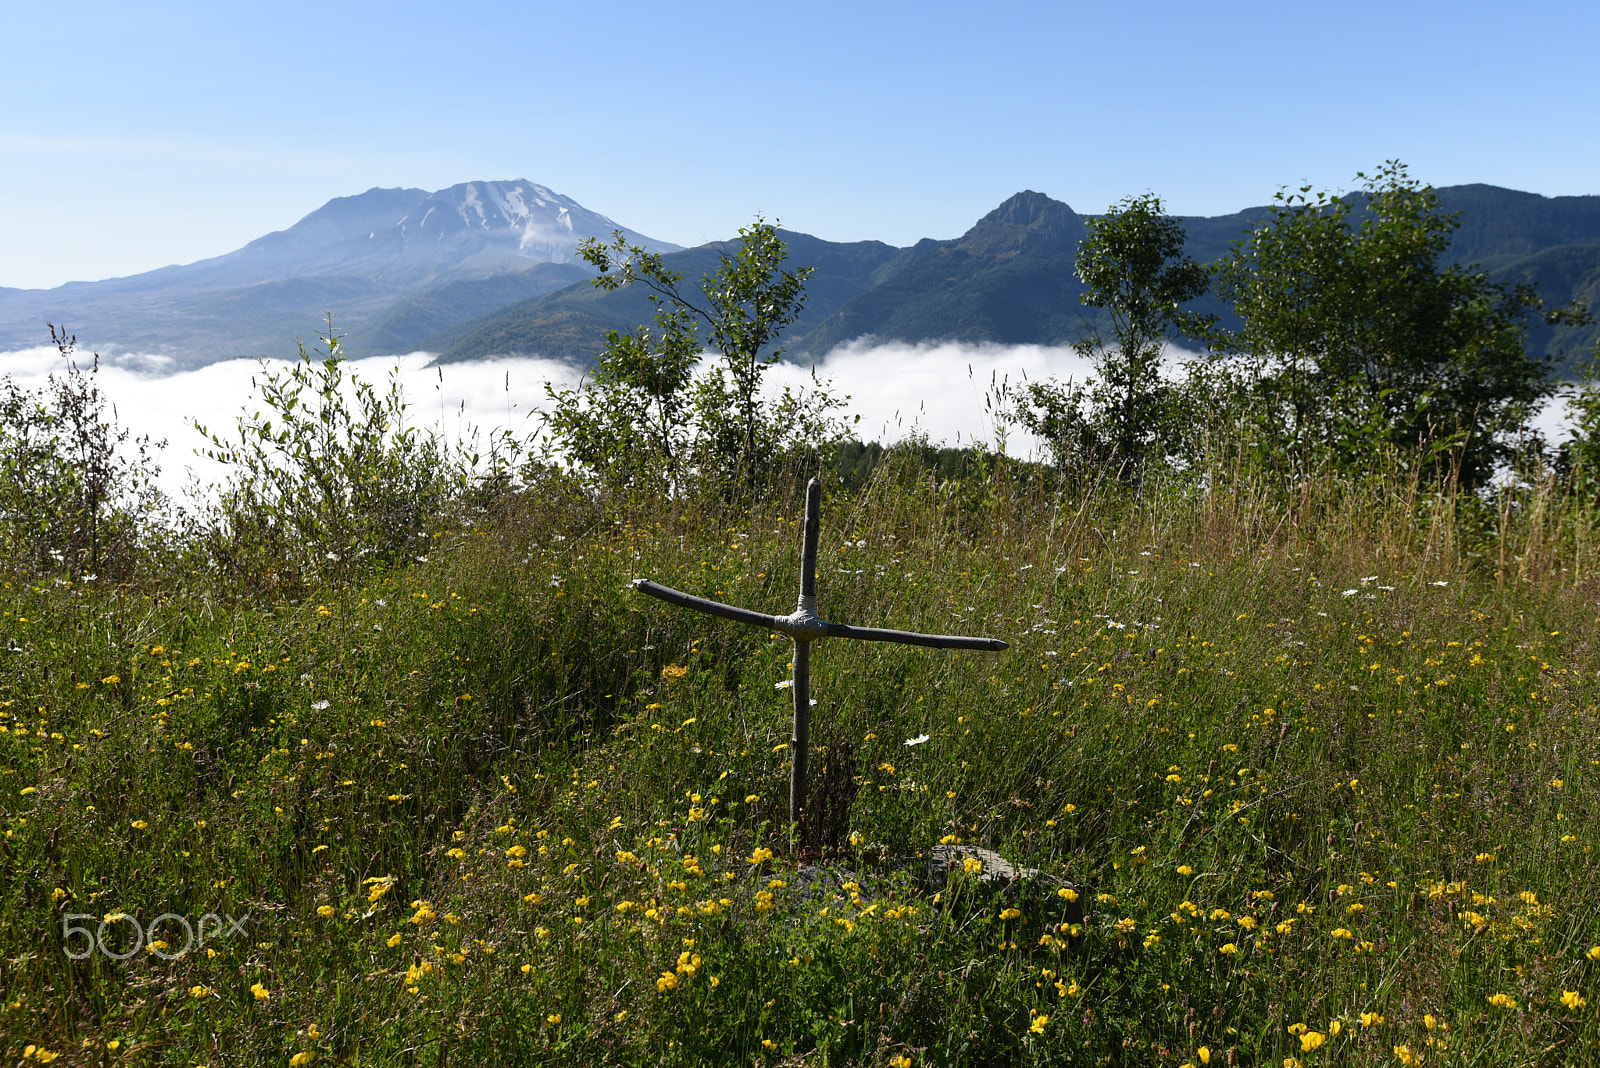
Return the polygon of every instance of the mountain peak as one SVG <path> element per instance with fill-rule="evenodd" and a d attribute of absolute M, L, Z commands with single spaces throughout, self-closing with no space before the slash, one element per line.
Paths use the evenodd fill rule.
<path fill-rule="evenodd" d="M 1013 195 L 988 214 L 979 222 L 1002 222 L 1014 225 L 1030 226 L 1039 223 L 1048 223 L 1053 220 L 1064 217 L 1077 218 L 1076 214 L 1068 205 L 1054 200 L 1045 194 L 1030 190 L 1023 190 Z"/>
<path fill-rule="evenodd" d="M 1026 246 L 1068 244 L 1073 246 L 1084 237 L 1085 227 L 1083 219 L 1067 205 L 1036 191 L 1024 190 L 1009 198 L 977 222 L 958 242 L 960 247 L 980 252 L 997 253 L 1008 247 L 1016 249 Z"/>

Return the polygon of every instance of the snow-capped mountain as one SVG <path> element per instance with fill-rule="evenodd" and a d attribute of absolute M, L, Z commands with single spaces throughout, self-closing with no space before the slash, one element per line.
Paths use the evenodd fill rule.
<path fill-rule="evenodd" d="M 472 318 L 512 300 L 553 289 L 584 277 L 588 267 L 575 263 L 577 243 L 589 236 L 606 240 L 619 229 L 632 242 L 666 253 L 679 247 L 648 238 L 538 183 L 517 180 L 468 182 L 437 191 L 375 188 L 359 195 L 336 198 L 284 230 L 265 235 L 232 252 L 197 262 L 100 282 L 72 283 L 52 290 L 0 290 L 0 350 L 33 346 L 46 339 L 45 322 L 66 322 L 88 345 L 128 348 L 174 355 L 191 365 L 242 355 L 293 353 L 295 338 L 312 336 L 326 311 L 334 311 L 358 351 L 365 333 L 381 347 L 396 336 L 383 326 L 396 313 L 415 320 L 417 309 L 403 306 L 421 300 L 428 323 L 441 329 L 457 317 Z"/>
<path fill-rule="evenodd" d="M 230 274 L 246 272 L 255 280 L 335 274 L 354 274 L 401 283 L 489 276 L 526 269 L 538 263 L 571 263 L 578 243 L 588 237 L 607 239 L 619 229 L 632 241 L 666 252 L 678 247 L 651 240 L 535 182 L 464 182 L 440 191 L 373 189 L 356 197 L 337 198 L 288 229 L 265 236 L 228 255 L 180 269 L 206 268 Z"/>

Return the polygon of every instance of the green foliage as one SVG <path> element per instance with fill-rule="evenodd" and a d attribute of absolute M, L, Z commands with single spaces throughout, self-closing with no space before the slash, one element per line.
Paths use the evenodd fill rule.
<path fill-rule="evenodd" d="M 1442 211 L 1436 191 L 1411 179 L 1402 164 L 1390 162 L 1365 181 L 1360 199 L 1280 192 L 1267 220 L 1240 241 L 1216 270 L 1217 288 L 1243 322 L 1239 331 L 1212 333 L 1217 354 L 1243 358 L 1244 379 L 1253 397 L 1257 431 L 1267 450 L 1296 472 L 1313 471 L 1320 463 L 1355 464 L 1384 443 L 1420 453 L 1424 464 L 1437 474 L 1454 473 L 1467 486 L 1478 486 L 1509 453 L 1508 438 L 1524 427 L 1535 405 L 1549 393 L 1545 366 L 1526 353 L 1524 335 L 1530 318 L 1540 313 L 1550 323 L 1584 318 L 1580 308 L 1545 310 L 1532 287 L 1496 284 L 1482 271 L 1441 263 L 1459 219 Z"/>
<path fill-rule="evenodd" d="M 1197 334 L 1209 329 L 1214 319 L 1181 310 L 1181 306 L 1205 294 L 1209 279 L 1201 265 L 1183 255 L 1185 240 L 1182 223 L 1164 214 L 1160 198 L 1148 193 L 1113 205 L 1104 216 L 1088 219 L 1086 236 L 1079 248 L 1076 271 L 1086 288 L 1080 299 L 1084 305 L 1109 310 L 1114 343 L 1109 345 L 1093 330 L 1073 347 L 1094 364 L 1095 376 L 1088 384 L 1037 382 L 1024 387 L 1015 413 L 1021 424 L 1047 442 L 1059 467 L 1082 467 L 1093 462 L 1106 463 L 1127 477 L 1137 478 L 1147 462 L 1180 450 L 1194 422 L 1183 389 L 1161 379 L 1161 356 L 1172 334 Z"/>
<path fill-rule="evenodd" d="M 321 350 L 301 347 L 299 358 L 286 372 L 264 366 L 254 382 L 264 408 L 239 419 L 236 438 L 193 424 L 211 442 L 201 453 L 227 466 L 229 473 L 202 526 L 202 538 L 217 567 L 230 576 L 264 582 L 272 588 L 293 590 L 349 574 L 352 569 L 388 565 L 426 550 L 430 523 L 465 500 L 481 476 L 492 485 L 504 484 L 518 454 L 518 443 L 503 433 L 491 438 L 487 458 L 467 448 L 449 449 L 437 435 L 406 424 L 409 408 L 396 374 L 383 394 L 371 383 L 347 376 L 344 357 L 330 315 Z"/>
<path fill-rule="evenodd" d="M 165 504 L 153 483 L 159 471 L 153 456 L 164 446 L 117 426 L 98 385 L 99 355 L 85 371 L 74 359 L 75 337 L 50 325 L 51 336 L 65 365 L 62 371 L 50 374 L 46 388 L 37 392 L 21 389 L 9 375 L 0 380 L 0 532 L 12 566 L 24 572 L 124 579 L 136 565 L 141 550 L 157 541 L 163 533 Z"/>
<path fill-rule="evenodd" d="M 663 479 L 671 486 L 680 485 L 693 463 L 695 409 L 691 375 L 701 351 L 692 314 L 686 306 L 671 299 L 683 276 L 663 266 L 657 254 L 630 247 L 619 232 L 615 247 L 588 244 L 580 251 L 603 271 L 594 284 L 611 290 L 636 278 L 645 278 L 663 291 L 650 294 L 655 313 L 655 328 L 642 326 L 632 335 L 610 330 L 593 378 L 572 389 L 545 385 L 551 407 L 547 428 L 579 468 L 599 473 L 615 487 Z M 626 258 L 617 276 L 609 274 L 612 254 Z"/>
<path fill-rule="evenodd" d="M 814 457 L 824 455 L 842 429 L 829 413 L 843 406 L 821 386 L 798 394 L 788 390 L 774 403 L 761 398 L 761 377 L 783 354 L 775 345 L 784 329 L 800 315 L 809 268 L 784 270 L 786 249 L 774 226 L 760 220 L 741 231 L 736 250 L 719 252 L 717 270 L 701 281 L 701 302 L 684 295 L 682 274 L 665 266 L 661 256 L 630 245 L 619 232 L 610 246 L 591 239 L 580 246 L 580 254 L 600 272 L 593 285 L 608 292 L 642 283 L 655 310 L 655 327 L 641 326 L 632 335 L 611 331 L 593 377 L 574 388 L 546 387 L 552 408 L 547 425 L 568 459 L 612 487 L 638 487 L 658 480 L 677 490 L 694 480 L 747 489 L 770 476 L 777 458 L 796 448 Z M 718 354 L 719 362 L 697 378 L 692 374 L 705 347 Z"/>
<path fill-rule="evenodd" d="M 1113 348 L 1094 335 L 1076 344 L 1077 351 L 1094 359 L 1104 431 L 1113 456 L 1137 463 L 1162 435 L 1169 391 L 1163 388 L 1160 373 L 1161 355 L 1172 333 L 1194 334 L 1212 325 L 1210 319 L 1180 310 L 1182 305 L 1203 295 L 1208 286 L 1208 275 L 1196 261 L 1183 256 L 1185 238 L 1182 223 L 1164 214 L 1160 198 L 1148 194 L 1129 198 L 1088 222 L 1088 234 L 1078 252 L 1077 273 L 1087 287 L 1082 303 L 1110 310 L 1115 343 Z"/>
<path fill-rule="evenodd" d="M 1591 357 L 1578 367 L 1584 378 L 1564 386 L 1562 392 L 1572 427 L 1570 437 L 1560 445 L 1556 458 L 1556 469 L 1569 478 L 1577 491 L 1593 500 L 1600 501 L 1600 343 L 1597 343 Z"/>

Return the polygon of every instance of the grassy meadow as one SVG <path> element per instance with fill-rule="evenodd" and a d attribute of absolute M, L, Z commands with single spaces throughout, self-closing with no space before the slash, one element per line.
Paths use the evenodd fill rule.
<path fill-rule="evenodd" d="M 812 651 L 814 770 L 836 757 L 835 849 L 822 859 L 796 849 L 786 822 L 790 643 L 771 634 L 670 608 L 625 589 L 635 576 L 770 612 L 790 611 L 797 587 L 802 480 L 743 510 L 694 500 L 599 501 L 554 475 L 468 519 L 439 522 L 426 553 L 291 597 L 181 569 L 120 583 L 13 577 L 0 591 L 0 1057 L 26 1065 L 1204 1065 L 1559 1065 L 1600 1063 L 1600 679 L 1593 514 L 1537 490 L 1502 508 L 1428 495 L 1384 474 L 1316 482 L 1291 501 L 1219 472 L 1209 485 L 1066 489 L 1002 461 L 965 480 L 940 480 L 891 457 L 861 485 L 824 494 L 819 611 L 835 621 L 1005 638 L 1000 655 L 825 640 Z M 1066 882 L 990 891 L 971 870 L 928 870 L 938 843 L 981 845 Z"/>

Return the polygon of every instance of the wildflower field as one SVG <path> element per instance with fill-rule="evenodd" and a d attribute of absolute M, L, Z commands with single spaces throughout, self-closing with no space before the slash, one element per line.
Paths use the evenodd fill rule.
<path fill-rule="evenodd" d="M 1329 480 L 1289 503 L 1235 488 L 1062 489 L 1003 462 L 968 480 L 942 481 L 888 464 L 859 487 L 824 498 L 818 610 L 835 621 L 1005 638 L 1007 653 L 955 653 L 835 640 L 813 648 L 814 769 L 833 751 L 853 760 L 853 801 L 834 815 L 840 845 L 821 858 L 796 851 L 787 822 L 789 641 L 665 606 L 626 589 L 634 576 L 764 611 L 789 612 L 797 591 L 800 482 L 743 508 L 683 500 L 602 502 L 554 476 L 468 520 L 439 522 L 424 553 L 289 597 L 183 570 L 126 581 L 15 579 L 0 589 L 0 1053 L 12 1063 L 195 1065 L 788 1064 L 953 1065 L 1556 1065 L 1600 1063 L 1600 811 L 1596 561 L 1586 525 L 1541 511 L 1431 498 L 1384 478 Z M 937 845 L 980 845 L 1059 880 L 987 890 L 975 862 L 944 871 L 927 860 Z"/>

